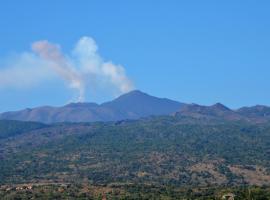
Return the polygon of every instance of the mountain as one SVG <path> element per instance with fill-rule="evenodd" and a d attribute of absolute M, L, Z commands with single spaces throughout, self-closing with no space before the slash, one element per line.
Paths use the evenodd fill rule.
<path fill-rule="evenodd" d="M 136 90 L 129 93 L 125 94 L 114 100 L 110 102 L 102 104 L 101 107 L 102 107 L 117 111 L 117 112 L 122 114 L 121 118 L 124 119 L 132 119 L 142 117 L 146 117 L 152 115 L 163 115 L 170 114 L 180 109 L 180 107 L 184 105 L 185 104 L 181 103 L 165 98 L 160 98 L 154 97 L 140 91 Z"/>
<path fill-rule="evenodd" d="M 164 98 L 160 98 L 154 97 L 140 91 L 136 90 L 123 95 L 112 101 L 104 103 L 100 105 L 93 103 L 72 103 L 62 107 L 56 107 L 46 106 L 12 112 L 8 112 L 0 114 L 0 119 L 14 120 L 27 121 L 33 121 L 46 123 L 65 122 L 83 122 L 106 121 L 114 121 L 128 119 L 136 119 L 149 116 L 156 115 L 163 115 L 170 114 L 177 111 L 184 104 L 171 100 Z"/>
<path fill-rule="evenodd" d="M 248 117 L 253 120 L 259 120 L 261 121 L 270 120 L 270 107 L 265 106 L 261 105 L 255 105 L 257 106 L 248 107 L 244 107 L 237 110 L 237 113 L 241 114 L 239 115 L 243 115 L 247 117 Z"/>
<path fill-rule="evenodd" d="M 251 121 L 259 123 L 270 121 L 270 107 L 259 105 L 251 107 L 244 107 L 237 110 L 233 110 L 220 103 L 217 103 L 211 106 L 204 106 L 196 104 L 185 104 L 165 98 L 160 98 L 149 95 L 138 90 L 137 90 L 126 93 L 113 100 L 102 104 L 90 103 L 71 103 L 62 107 L 44 106 L 30 109 L 28 108 L 23 110 L 11 112 L 7 112 L 0 114 L 0 120 L 10 120 L 29 121 L 47 123 L 47 124 L 61 122 L 78 122 L 117 121 L 129 119 L 138 119 L 144 117 L 167 115 L 173 114 L 175 116 L 190 117 L 202 120 L 216 120 L 223 121 L 221 120 L 242 121 Z"/>
<path fill-rule="evenodd" d="M 177 112 L 173 115 L 178 116 L 186 116 L 195 118 L 200 119 L 204 119 L 204 120 L 208 119 L 208 120 L 212 119 L 225 120 L 243 120 L 247 118 L 243 115 L 232 110 L 220 103 L 217 103 L 211 106 L 204 106 L 196 104 L 187 104 L 181 107 L 180 111 Z"/>

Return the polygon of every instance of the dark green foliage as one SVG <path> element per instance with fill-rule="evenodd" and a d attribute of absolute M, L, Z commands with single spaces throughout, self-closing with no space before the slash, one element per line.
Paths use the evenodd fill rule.
<path fill-rule="evenodd" d="M 16 136 L 25 132 L 26 132 L 37 129 L 44 128 L 48 126 L 41 123 L 33 122 L 12 121 L 10 120 L 0 120 L 0 139 L 4 139 L 10 137 Z"/>

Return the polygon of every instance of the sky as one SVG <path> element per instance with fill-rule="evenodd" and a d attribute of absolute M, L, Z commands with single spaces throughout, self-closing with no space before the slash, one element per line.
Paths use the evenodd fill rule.
<path fill-rule="evenodd" d="M 111 100 L 119 95 L 134 89 L 138 89 L 154 96 L 170 98 L 181 102 L 208 105 L 220 102 L 232 108 L 261 104 L 270 106 L 270 1 L 264 0 L 259 1 L 239 0 L 218 1 L 210 0 L 201 1 L 195 0 L 187 1 L 171 0 L 167 1 L 151 0 L 126 1 L 122 0 L 109 1 L 99 0 L 72 0 L 68 1 L 60 0 L 37 1 L 33 0 L 18 1 L 12 0 L 2 0 L 0 4 L 0 112 L 44 105 L 60 106 L 75 101 L 96 102 L 100 103 Z"/>

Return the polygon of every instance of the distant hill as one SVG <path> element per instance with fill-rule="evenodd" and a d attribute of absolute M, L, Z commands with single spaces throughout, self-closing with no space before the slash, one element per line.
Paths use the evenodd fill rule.
<path fill-rule="evenodd" d="M 244 107 L 237 110 L 237 114 L 238 112 L 239 114 L 247 117 L 253 120 L 270 120 L 270 107 L 265 106 L 261 105 L 255 105 L 257 106 L 248 107 Z"/>
<path fill-rule="evenodd" d="M 19 111 L 11 112 L 7 112 L 0 114 L 0 119 L 16 120 L 25 121 L 31 121 L 47 123 L 64 122 L 83 122 L 106 121 L 114 121 L 128 119 L 136 119 L 149 116 L 156 115 L 163 115 L 170 114 L 179 110 L 183 104 L 169 99 L 164 98 L 160 98 L 154 97 L 140 91 L 136 90 L 129 93 L 123 95 L 112 101 L 104 103 L 100 105 L 93 103 L 72 103 L 62 107 L 58 107 L 44 106 L 31 109 L 27 109 Z"/>
<path fill-rule="evenodd" d="M 186 116 L 195 118 L 199 119 L 212 120 L 210 119 L 223 120 L 242 120 L 246 119 L 246 117 L 241 115 L 235 111 L 232 110 L 225 106 L 220 103 L 218 103 L 211 106 L 205 106 L 194 104 L 188 104 L 182 107 L 179 111 L 174 114 L 177 116 Z"/>
<path fill-rule="evenodd" d="M 243 107 L 237 110 L 233 110 L 227 107 L 220 103 L 217 103 L 211 106 L 204 106 L 196 104 L 186 104 L 181 107 L 179 111 L 173 114 L 174 116 L 185 117 L 191 117 L 194 119 L 206 120 L 231 121 L 255 122 L 258 123 L 266 122 L 270 120 L 270 107 L 264 106 Z"/>

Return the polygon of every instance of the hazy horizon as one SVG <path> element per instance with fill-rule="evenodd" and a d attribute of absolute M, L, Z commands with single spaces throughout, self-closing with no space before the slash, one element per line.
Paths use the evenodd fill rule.
<path fill-rule="evenodd" d="M 66 106 L 70 104 L 84 104 L 93 103 L 98 105 L 102 105 L 102 104 L 110 102 L 122 96 L 123 95 L 127 94 L 131 92 L 138 91 L 146 94 L 151 96 L 163 99 L 163 98 L 167 99 L 169 98 L 165 97 L 153 96 L 152 94 L 146 93 L 143 91 L 136 89 L 135 89 L 120 95 L 108 100 L 106 100 L 102 102 L 93 102 L 89 101 L 77 102 L 68 102 L 63 104 L 57 105 L 46 105 L 48 104 L 42 105 L 38 105 L 34 107 L 26 107 L 18 108 L 17 110 L 13 110 L 1 111 L 0 109 L 0 113 L 12 111 L 18 111 L 26 109 L 30 109 L 35 108 L 47 106 L 52 107 L 61 107 Z M 244 107 L 261 106 L 269 106 L 267 105 L 258 104 L 250 105 L 243 105 L 239 107 L 234 108 L 226 105 L 221 102 L 216 102 L 212 104 L 201 104 L 194 102 L 182 102 L 176 99 L 169 99 L 180 103 L 189 104 L 195 104 L 203 106 L 212 106 L 219 103 L 233 110 L 236 110 Z"/>

